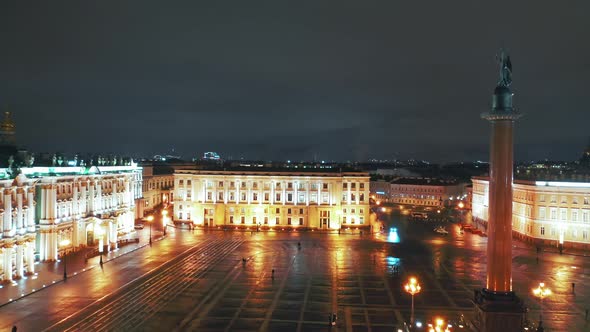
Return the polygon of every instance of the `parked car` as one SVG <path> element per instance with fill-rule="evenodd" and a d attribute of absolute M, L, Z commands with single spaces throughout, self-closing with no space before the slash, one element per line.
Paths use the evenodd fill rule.
<path fill-rule="evenodd" d="M 134 228 L 138 230 L 140 230 L 144 228 L 144 225 L 142 224 L 136 224 Z"/>

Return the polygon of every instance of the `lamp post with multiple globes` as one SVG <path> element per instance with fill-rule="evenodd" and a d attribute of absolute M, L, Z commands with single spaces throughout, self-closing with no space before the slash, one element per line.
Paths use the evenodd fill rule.
<path fill-rule="evenodd" d="M 414 324 L 414 295 L 420 292 L 421 291 L 421 287 L 415 277 L 411 277 L 408 282 L 408 283 L 405 284 L 404 288 L 407 293 L 411 294 L 412 301 L 411 304 L 411 312 L 410 323 L 412 327 Z"/>
<path fill-rule="evenodd" d="M 542 323 L 543 300 L 546 297 L 552 294 L 551 290 L 545 286 L 546 285 L 542 282 L 541 282 L 538 287 L 532 290 L 534 295 L 535 296 L 540 298 L 540 316 L 539 325 L 537 329 L 537 332 L 543 332 L 544 330 Z"/>
<path fill-rule="evenodd" d="M 71 243 L 70 240 L 66 239 L 59 242 L 59 245 L 64 248 L 63 260 L 64 262 L 64 281 L 68 280 L 67 279 L 67 271 L 66 260 L 66 256 L 65 247 L 66 247 Z"/>

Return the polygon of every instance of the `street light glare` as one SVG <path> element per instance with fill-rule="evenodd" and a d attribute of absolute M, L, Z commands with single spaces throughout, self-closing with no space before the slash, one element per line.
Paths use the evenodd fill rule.
<path fill-rule="evenodd" d="M 149 216 L 148 216 L 146 220 L 149 222 L 153 221 L 154 219 L 155 218 L 151 215 Z"/>
<path fill-rule="evenodd" d="M 552 294 L 551 290 L 549 288 L 545 287 L 545 283 L 541 282 L 538 287 L 532 290 L 534 295 L 541 298 L 541 299 Z"/>

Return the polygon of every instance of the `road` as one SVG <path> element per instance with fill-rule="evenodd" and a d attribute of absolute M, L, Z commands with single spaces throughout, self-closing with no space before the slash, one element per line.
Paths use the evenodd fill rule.
<path fill-rule="evenodd" d="M 22 331 L 317 331 L 389 331 L 409 319 L 411 297 L 401 289 L 409 276 L 417 276 L 423 290 L 415 296 L 416 319 L 425 323 L 436 316 L 453 318 L 462 313 L 469 317 L 472 312 L 473 289 L 484 287 L 485 281 L 485 251 L 487 239 L 468 233 L 460 234 L 454 225 L 447 225 L 450 235 L 440 236 L 432 232 L 433 225 L 412 223 L 397 215 L 382 215 L 388 227 L 397 228 L 397 234 L 360 235 L 343 232 L 339 235 L 314 232 L 239 232 L 170 230 L 165 239 L 108 262 L 102 269 L 96 268 L 0 308 L 0 328 L 7 331 L 15 324 Z M 555 293 L 543 301 L 544 324 L 548 331 L 583 331 L 588 329 L 583 313 L 590 300 L 590 259 L 586 257 L 542 253 L 537 264 L 535 250 L 515 242 L 513 271 L 514 289 L 531 309 L 530 318 L 535 321 L 540 313 L 539 301 L 532 296 L 530 289 L 543 280 Z M 337 313 L 337 325 L 328 327 L 328 316 Z M 571 293 L 571 282 L 576 282 L 575 294 Z"/>

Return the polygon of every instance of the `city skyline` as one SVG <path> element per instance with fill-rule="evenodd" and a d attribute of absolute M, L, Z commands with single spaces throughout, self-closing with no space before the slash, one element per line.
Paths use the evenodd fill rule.
<path fill-rule="evenodd" d="M 262 6 L 199 4 L 162 8 L 143 1 L 137 8 L 129 4 L 92 4 L 77 7 L 64 4 L 40 4 L 32 9 L 20 4 L 3 5 L 0 34 L 5 42 L 0 58 L 0 110 L 12 112 L 17 126 L 17 143 L 34 151 L 141 153 L 145 155 L 174 149 L 183 157 L 206 151 L 250 159 L 273 160 L 323 160 L 412 159 L 445 162 L 460 160 L 488 160 L 488 126 L 479 116 L 490 109 L 492 92 L 499 75 L 495 55 L 504 46 L 514 58 L 514 105 L 526 117 L 515 133 L 515 160 L 577 160 L 588 143 L 585 110 L 590 106 L 582 89 L 590 83 L 590 67 L 587 62 L 590 49 L 582 42 L 590 30 L 583 14 L 588 4 L 582 2 L 568 6 L 553 6 L 548 2 L 536 2 L 534 13 L 527 4 L 493 4 L 477 6 L 467 2 L 432 4 L 428 11 L 415 4 L 359 4 L 340 2 L 336 5 L 304 3 L 288 8 L 275 3 Z"/>

